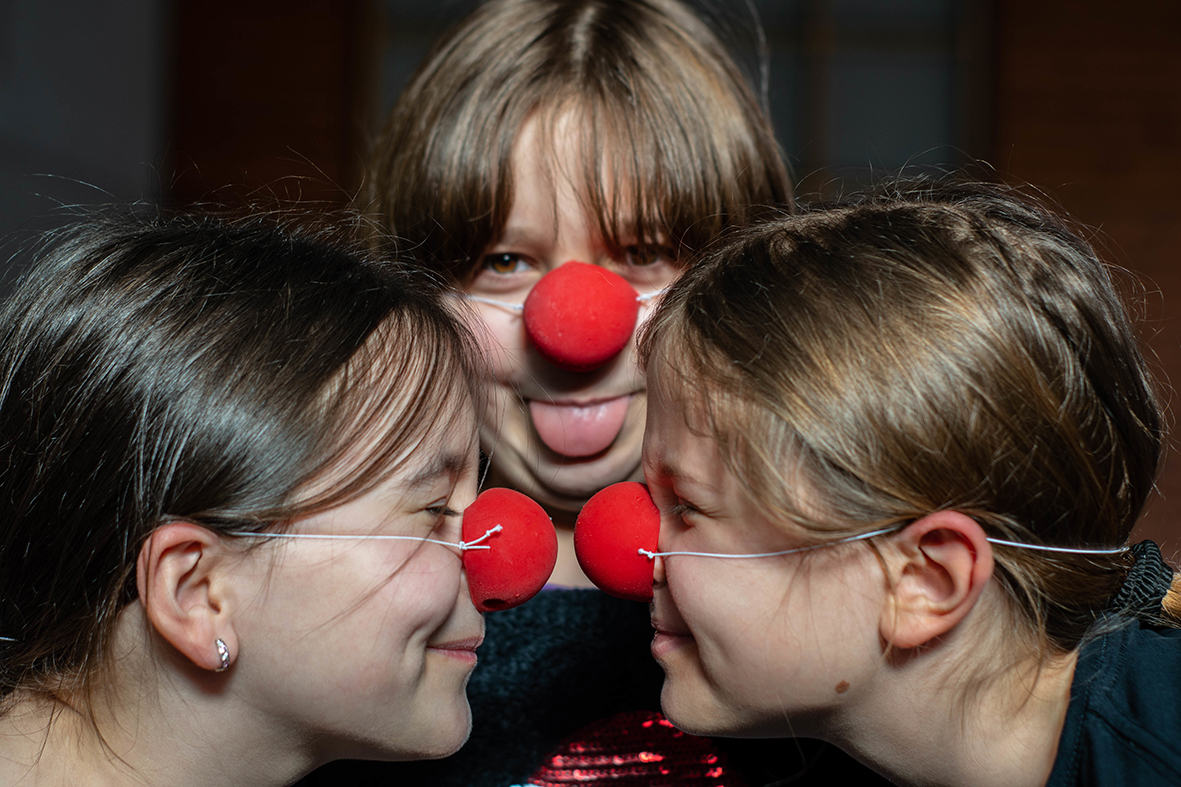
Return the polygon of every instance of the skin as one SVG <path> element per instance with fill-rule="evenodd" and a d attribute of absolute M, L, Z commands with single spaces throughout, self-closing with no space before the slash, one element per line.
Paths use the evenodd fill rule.
<path fill-rule="evenodd" d="M 813 736 L 837 718 L 864 690 L 881 651 L 875 623 L 883 600 L 884 582 L 871 551 L 861 543 L 816 552 L 745 560 L 676 556 L 657 558 L 652 617 L 655 634 L 651 652 L 667 673 L 661 698 L 664 711 L 680 728 L 698 734 L 759 737 Z M 716 441 L 698 423 L 688 424 L 683 401 L 667 396 L 658 384 L 650 390 L 648 425 L 643 454 L 645 475 L 653 499 L 661 513 L 660 550 L 750 554 L 791 549 L 808 543 L 765 517 L 724 465 Z M 841 615 L 826 614 L 829 607 L 840 607 Z"/>
<path fill-rule="evenodd" d="M 254 554 L 244 567 L 255 584 L 241 615 L 259 645 L 243 644 L 242 678 L 257 678 L 258 693 L 251 695 L 251 704 L 277 721 L 315 714 L 303 720 L 327 746 L 354 756 L 392 758 L 445 756 L 466 742 L 472 719 L 463 689 L 476 661 L 475 648 L 482 639 L 483 621 L 471 601 L 459 551 L 442 545 L 402 540 L 284 540 Z M 408 465 L 368 493 L 337 508 L 300 520 L 290 529 L 292 533 L 420 536 L 458 543 L 462 510 L 475 499 L 478 456 L 474 416 L 470 403 L 441 436 L 433 436 L 411 456 Z M 267 679 L 267 675 L 283 675 L 279 683 Z"/>
<path fill-rule="evenodd" d="M 511 487 L 531 496 L 545 508 L 559 529 L 559 556 L 552 582 L 574 586 L 591 586 L 577 565 L 572 548 L 572 529 L 577 512 L 591 495 L 614 482 L 641 479 L 640 460 L 646 405 L 646 382 L 638 366 L 634 342 L 602 368 L 587 372 L 571 372 L 550 364 L 530 345 L 520 314 L 497 306 L 475 302 L 475 329 L 494 368 L 488 410 L 481 433 L 482 443 L 491 458 L 490 485 Z M 466 288 L 471 295 L 520 303 L 540 277 L 570 261 L 591 262 L 621 275 L 640 293 L 657 291 L 671 282 L 679 272 L 671 255 L 658 244 L 628 244 L 622 257 L 613 257 L 565 172 L 573 171 L 577 153 L 569 115 L 557 124 L 553 139 L 545 137 L 536 120 L 526 121 L 515 141 L 511 166 L 515 195 L 503 235 L 485 250 L 479 267 Z M 584 433 L 606 428 L 606 448 L 589 455 L 567 455 L 544 442 L 536 425 L 541 407 L 552 421 Z M 651 307 L 642 305 L 638 323 L 646 317 Z"/>
<path fill-rule="evenodd" d="M 223 539 L 197 525 L 178 523 L 162 527 L 161 539 L 176 546 L 160 549 L 151 592 L 121 612 L 114 649 L 118 657 L 101 683 L 93 708 L 103 741 L 84 714 L 30 697 L 0 719 L 0 783 L 30 785 L 88 784 L 208 785 L 217 784 L 289 785 L 324 761 L 350 756 L 391 760 L 446 756 L 461 747 L 472 724 L 464 691 L 483 635 L 483 620 L 472 604 L 458 549 L 422 541 L 273 539 L 244 552 L 242 541 Z M 395 473 L 357 499 L 291 524 L 293 533 L 416 536 L 458 542 L 462 510 L 475 499 L 479 463 L 474 410 L 465 393 Z M 211 638 L 187 635 L 202 619 L 230 644 L 233 664 L 218 674 Z M 179 621 L 166 625 L 167 641 L 153 625 L 164 617 Z M 175 608 L 163 609 L 162 594 L 176 599 Z"/>
<path fill-rule="evenodd" d="M 991 580 L 991 552 L 980 527 L 958 512 L 937 512 L 875 541 L 877 556 L 865 542 L 831 546 L 809 552 L 746 560 L 685 556 L 655 558 L 652 654 L 666 672 L 661 704 L 670 721 L 692 733 L 748 737 L 814 737 L 833 743 L 900 785 L 1043 786 L 1053 765 L 1068 703 L 1077 654 L 1025 654 L 1010 636 L 1013 624 L 1001 590 Z M 660 550 L 747 554 L 795 548 L 809 542 L 787 524 L 767 519 L 728 469 L 694 402 L 660 384 L 659 359 L 650 370 L 649 410 L 643 457 L 646 478 L 661 515 Z"/>

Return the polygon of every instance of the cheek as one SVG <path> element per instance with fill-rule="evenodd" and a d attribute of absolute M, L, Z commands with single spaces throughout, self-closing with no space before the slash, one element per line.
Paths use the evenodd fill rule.
<path fill-rule="evenodd" d="M 762 678 L 796 663 L 796 656 L 809 638 L 810 614 L 804 592 L 790 586 L 784 572 L 753 572 L 744 566 L 725 566 L 724 561 L 700 558 L 702 562 L 708 561 L 723 564 L 720 570 L 687 571 L 680 577 L 670 571 L 669 584 L 675 603 L 698 643 L 703 665 L 707 672 L 716 672 L 718 676 L 736 674 L 742 681 Z"/>
<path fill-rule="evenodd" d="M 462 572 L 459 557 L 449 560 L 433 560 L 411 561 L 390 599 L 390 608 L 396 613 L 400 608 L 413 617 L 425 620 L 443 618 L 450 614 L 456 605 L 462 583 Z M 444 547 L 425 545 L 429 549 L 443 551 Z M 450 556 L 442 555 L 444 559 Z"/>
<path fill-rule="evenodd" d="M 485 357 L 491 362 L 495 376 L 499 381 L 510 377 L 517 367 L 515 359 L 520 357 L 524 349 L 524 331 L 521 317 L 508 311 L 484 305 L 480 305 L 466 321 L 476 337 L 480 349 Z"/>

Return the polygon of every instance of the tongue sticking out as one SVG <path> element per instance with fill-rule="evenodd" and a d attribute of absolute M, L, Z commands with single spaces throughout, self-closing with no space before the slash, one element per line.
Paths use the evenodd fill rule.
<path fill-rule="evenodd" d="M 582 406 L 576 405 L 550 404 L 534 400 L 530 401 L 529 406 L 534 426 L 542 441 L 556 453 L 569 457 L 584 457 L 599 453 L 608 447 L 621 431 L 632 396 L 622 396 L 603 402 Z"/>

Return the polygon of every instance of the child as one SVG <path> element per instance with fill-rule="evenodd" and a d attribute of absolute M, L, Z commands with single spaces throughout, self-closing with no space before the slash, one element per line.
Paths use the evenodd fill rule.
<path fill-rule="evenodd" d="M 634 325 L 648 315 L 652 297 L 676 278 L 686 251 L 701 248 L 723 229 L 748 223 L 763 205 L 790 206 L 791 188 L 772 130 L 749 87 L 710 27 L 677 0 L 495 0 L 482 5 L 437 43 L 400 98 L 373 154 L 367 188 L 368 208 L 391 238 L 462 287 L 479 319 L 475 326 L 494 371 L 481 437 L 492 483 L 523 491 L 543 504 L 557 527 L 560 549 L 552 584 L 562 590 L 538 595 L 527 608 L 491 617 L 481 665 L 468 689 L 474 712 L 473 740 L 453 759 L 398 768 L 368 767 L 369 776 L 337 766 L 322 775 L 322 784 L 403 782 L 461 787 L 567 783 L 660 784 L 760 784 L 801 771 L 795 748 L 726 745 L 685 739 L 655 717 L 661 675 L 646 654 L 650 632 L 644 607 L 611 599 L 592 589 L 573 556 L 572 527 L 581 505 L 603 486 L 640 475 L 640 452 L 647 396 L 632 344 Z M 577 271 L 643 299 L 619 341 L 594 360 L 569 363 L 547 349 L 529 320 L 528 295 L 558 280 L 558 329 L 580 329 L 585 317 L 568 316 L 592 296 L 565 274 Z"/>
<path fill-rule="evenodd" d="M 899 784 L 998 785 L 1181 784 L 1177 674 L 1181 659 L 1181 589 L 1152 542 L 1123 546 L 1152 487 L 1161 447 L 1162 418 L 1149 374 L 1109 275 L 1088 244 L 1054 215 L 1002 188 L 922 185 L 766 223 L 731 237 L 685 274 L 665 297 L 641 340 L 651 394 L 643 458 L 645 475 L 661 518 L 654 587 L 652 652 L 666 673 L 661 706 L 678 727 L 699 734 L 818 737 L 836 744 Z"/>
<path fill-rule="evenodd" d="M 475 498 L 477 470 L 473 344 L 437 291 L 409 271 L 263 224 L 180 218 L 92 220 L 67 233 L 28 272 L 0 315 L 0 637 L 0 784 L 290 784 L 319 764 L 342 756 L 398 759 L 445 756 L 459 748 L 469 734 L 470 712 L 463 692 L 483 633 L 456 546 L 460 512 Z"/>
<path fill-rule="evenodd" d="M 701 247 L 726 227 L 745 223 L 757 206 L 789 202 L 790 187 L 769 122 L 713 31 L 676 0 L 494 0 L 483 5 L 436 45 L 400 98 L 374 151 L 368 186 L 369 210 L 400 248 L 408 249 L 468 292 L 482 320 L 482 339 L 496 371 L 482 437 L 490 462 L 490 481 L 523 491 L 546 506 L 566 541 L 554 579 L 557 584 L 588 586 L 569 547 L 570 529 L 582 503 L 606 484 L 638 476 L 646 393 L 630 345 L 593 368 L 571 371 L 540 355 L 518 311 L 537 280 L 573 260 L 618 274 L 641 295 L 657 293 L 678 274 L 682 251 Z"/>

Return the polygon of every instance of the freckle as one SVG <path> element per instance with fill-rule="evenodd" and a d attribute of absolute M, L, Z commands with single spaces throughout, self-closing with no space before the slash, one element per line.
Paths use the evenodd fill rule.
<path fill-rule="evenodd" d="M 851 685 L 847 681 L 841 680 L 835 687 L 836 693 L 841 694 L 845 693 Z"/>

